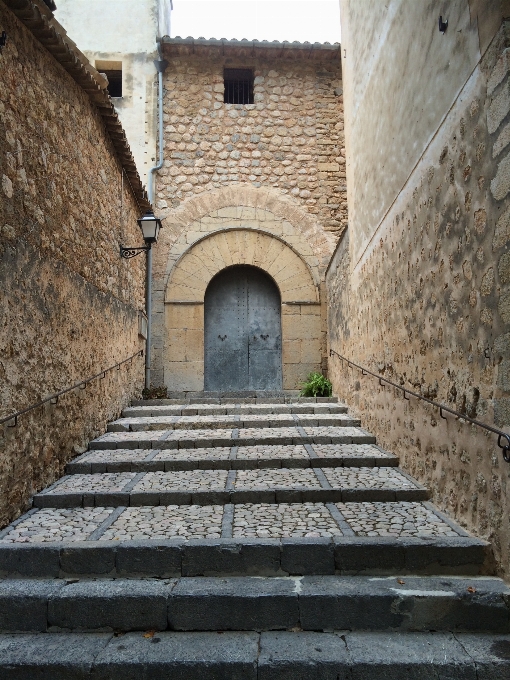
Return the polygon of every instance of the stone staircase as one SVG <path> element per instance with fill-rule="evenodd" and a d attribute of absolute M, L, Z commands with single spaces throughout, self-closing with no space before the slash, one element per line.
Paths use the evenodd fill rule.
<path fill-rule="evenodd" d="M 208 395 L 133 404 L 90 445 L 90 450 L 67 465 L 67 475 L 34 497 L 33 509 L 0 533 L 0 677 L 4 680 L 93 680 L 305 680 L 510 679 L 510 589 L 499 579 L 487 575 L 487 543 L 471 536 L 428 502 L 428 491 L 398 467 L 398 458 L 382 449 L 336 399 L 300 399 L 291 394 Z"/>

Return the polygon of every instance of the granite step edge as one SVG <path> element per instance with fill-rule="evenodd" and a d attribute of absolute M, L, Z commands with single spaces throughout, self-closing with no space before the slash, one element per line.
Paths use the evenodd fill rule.
<path fill-rule="evenodd" d="M 138 633 L 128 633 L 121 639 L 109 633 L 58 634 L 53 633 L 0 635 L 0 669 L 5 680 L 31 680 L 44 669 L 48 676 L 68 680 L 92 676 L 98 680 L 120 680 L 154 673 L 169 672 L 178 680 L 191 680 L 202 677 L 242 678 L 246 680 L 286 680 L 290 677 L 324 680 L 352 677 L 367 680 L 380 680 L 382 667 L 387 680 L 395 680 L 405 677 L 441 677 L 454 674 L 456 678 L 495 680 L 510 676 L 510 636 L 488 634 L 345 632 L 226 632 L 220 635 L 216 632 L 199 633 L 177 632 L 163 632 L 146 638 Z"/>
<path fill-rule="evenodd" d="M 62 541 L 42 543 L 10 543 L 0 541 L 0 577 L 51 578 L 70 576 L 143 576 L 160 578 L 184 576 L 260 575 L 267 576 L 317 574 L 367 574 L 382 575 L 398 573 L 468 575 L 489 574 L 490 544 L 473 536 L 435 537 L 363 537 L 350 535 L 346 536 L 296 538 L 249 538 L 110 540 Z"/>
<path fill-rule="evenodd" d="M 0 625 L 3 631 L 116 631 L 150 630 L 197 631 L 236 630 L 259 631 L 297 628 L 312 631 L 328 629 L 347 630 L 391 630 L 414 631 L 443 630 L 510 633 L 510 589 L 501 579 L 493 577 L 411 576 L 405 574 L 401 577 L 339 576 L 320 575 L 273 578 L 245 576 L 241 577 L 188 577 L 157 579 L 14 579 L 0 581 Z"/>

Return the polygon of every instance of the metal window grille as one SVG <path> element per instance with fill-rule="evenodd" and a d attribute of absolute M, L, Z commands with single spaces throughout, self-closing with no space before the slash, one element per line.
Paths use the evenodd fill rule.
<path fill-rule="evenodd" d="M 253 93 L 253 83 L 254 79 L 252 70 L 246 69 L 224 69 L 224 103 L 237 104 L 254 104 Z"/>

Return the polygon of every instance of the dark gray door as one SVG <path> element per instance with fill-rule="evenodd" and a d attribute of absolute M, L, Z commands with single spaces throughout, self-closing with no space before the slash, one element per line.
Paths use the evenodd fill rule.
<path fill-rule="evenodd" d="M 280 390 L 282 385 L 281 368 L 281 303 L 279 291 L 272 279 L 258 268 L 245 265 L 240 265 L 225 269 L 210 282 L 205 295 L 205 391 L 261 390 Z"/>

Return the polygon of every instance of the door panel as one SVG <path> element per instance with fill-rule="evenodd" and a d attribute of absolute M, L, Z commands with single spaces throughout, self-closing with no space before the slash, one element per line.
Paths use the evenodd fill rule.
<path fill-rule="evenodd" d="M 205 296 L 205 389 L 211 391 L 244 390 L 270 390 L 281 389 L 281 302 L 279 292 L 271 278 L 259 269 L 249 266 L 235 266 L 224 270 L 211 281 Z"/>

